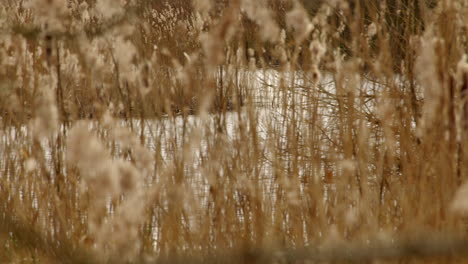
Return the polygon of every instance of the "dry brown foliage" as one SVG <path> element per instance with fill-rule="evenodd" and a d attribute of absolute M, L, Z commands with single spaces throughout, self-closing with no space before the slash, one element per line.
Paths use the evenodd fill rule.
<path fill-rule="evenodd" d="M 199 263 L 326 263 L 330 262 L 463 263 L 466 252 L 468 202 L 468 2 L 464 0 L 310 1 L 288 0 L 180 0 L 176 1 L 122 0 L 0 0 L 0 263 L 171 263 L 192 261 Z M 412 237 L 420 232 L 445 236 Z"/>

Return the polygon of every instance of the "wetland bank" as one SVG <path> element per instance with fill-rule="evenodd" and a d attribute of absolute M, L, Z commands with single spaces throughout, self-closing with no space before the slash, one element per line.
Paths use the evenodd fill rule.
<path fill-rule="evenodd" d="M 424 240 L 418 244 L 397 241 L 420 234 L 454 234 L 466 240 L 468 155 L 468 61 L 468 2 L 461 0 L 441 1 L 348 1 L 240 0 L 220 1 L 198 0 L 158 1 L 64 0 L 13 0 L 0 2 L 0 263 L 73 263 L 236 262 L 314 261 L 333 262 L 386 260 L 393 263 L 424 263 L 405 247 L 420 248 L 420 255 L 444 255 L 430 260 L 436 263 L 464 263 L 453 254 L 467 249 L 454 242 Z M 264 248 L 263 259 L 251 252 Z M 225 251 L 238 257 L 222 257 Z"/>

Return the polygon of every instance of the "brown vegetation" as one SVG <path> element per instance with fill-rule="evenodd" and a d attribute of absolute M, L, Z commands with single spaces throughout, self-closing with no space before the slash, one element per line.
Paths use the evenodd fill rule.
<path fill-rule="evenodd" d="M 0 2 L 0 239 L 0 263 L 136 263 L 171 262 L 304 263 L 308 260 L 318 262 L 369 262 L 381 260 L 398 263 L 464 263 L 457 255 L 466 255 L 468 200 L 468 2 L 463 0 L 315 1 L 277 0 L 179 0 L 175 1 L 87 0 L 8 0 Z M 446 235 L 434 241 L 412 237 L 420 232 Z M 414 256 L 435 257 L 421 260 Z"/>

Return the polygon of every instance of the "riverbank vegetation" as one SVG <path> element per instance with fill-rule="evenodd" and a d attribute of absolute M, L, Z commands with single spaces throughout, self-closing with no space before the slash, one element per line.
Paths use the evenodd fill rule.
<path fill-rule="evenodd" d="M 251 252 L 257 249 L 269 249 L 267 261 L 287 261 L 286 249 L 318 261 L 372 261 L 381 257 L 395 263 L 426 263 L 412 256 L 427 252 L 452 252 L 429 242 L 419 252 L 412 243 L 394 250 L 372 245 L 391 245 L 420 233 L 454 234 L 458 239 L 467 239 L 468 189 L 468 2 L 461 0 L 420 1 L 398 0 L 379 1 L 209 0 L 141 1 L 121 0 L 9 0 L 0 2 L 0 263 L 145 263 L 188 260 L 204 262 L 266 262 Z M 430 260 L 435 263 L 463 263 L 463 259 L 450 255 Z M 198 259 L 202 256 L 219 256 L 220 252 L 242 252 L 235 258 Z M 360 254 L 356 246 L 343 253 L 337 245 L 371 245 Z M 455 251 L 467 249 L 449 243 Z M 308 248 L 317 255 L 301 254 Z M 306 260 L 292 258 L 302 264 Z"/>

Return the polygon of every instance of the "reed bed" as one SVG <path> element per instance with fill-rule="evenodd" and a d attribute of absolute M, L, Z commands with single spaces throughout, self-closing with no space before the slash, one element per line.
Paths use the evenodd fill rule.
<path fill-rule="evenodd" d="M 6 0 L 0 2 L 0 263 L 427 263 L 467 263 L 468 194 L 468 2 L 464 0 L 309 1 L 289 0 L 173 0 Z"/>

